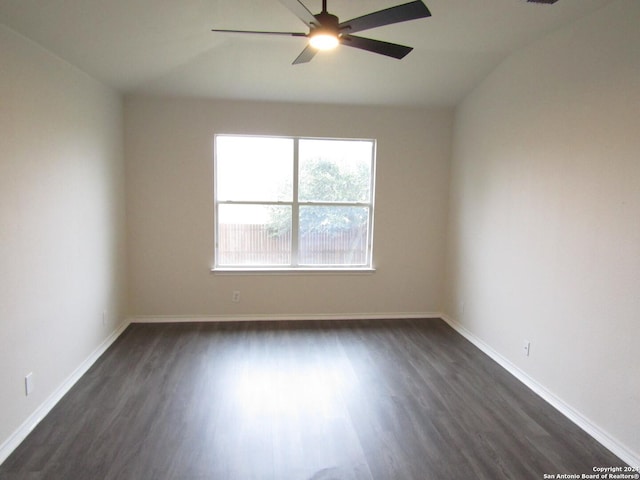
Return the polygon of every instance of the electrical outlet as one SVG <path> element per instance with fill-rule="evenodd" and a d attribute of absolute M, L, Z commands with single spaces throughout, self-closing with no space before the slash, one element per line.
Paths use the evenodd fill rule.
<path fill-rule="evenodd" d="M 524 355 L 528 357 L 530 354 L 530 342 L 527 340 L 525 340 L 523 344 L 523 349 Z"/>
<path fill-rule="evenodd" d="M 235 303 L 239 303 L 240 301 L 240 291 L 233 291 L 232 294 L 232 302 Z"/>
<path fill-rule="evenodd" d="M 24 380 L 25 384 L 25 395 L 28 396 L 34 391 L 34 379 L 33 372 L 30 372 L 30 373 L 26 375 Z"/>
<path fill-rule="evenodd" d="M 107 313 L 108 312 L 104 311 L 102 313 L 102 325 L 105 326 L 107 325 Z"/>

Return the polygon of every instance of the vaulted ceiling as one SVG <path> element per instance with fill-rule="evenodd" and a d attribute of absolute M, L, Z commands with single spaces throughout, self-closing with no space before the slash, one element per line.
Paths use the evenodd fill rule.
<path fill-rule="evenodd" d="M 0 22 L 100 80 L 125 93 L 181 95 L 217 98 L 386 105 L 451 106 L 458 102 L 510 53 L 545 35 L 602 7 L 613 0 L 560 0 L 554 5 L 541 5 L 519 0 L 424 0 L 431 11 L 432 17 L 361 32 L 362 36 L 413 46 L 414 50 L 401 61 L 342 46 L 333 52 L 319 53 L 309 64 L 295 65 L 290 64 L 305 46 L 306 38 L 211 33 L 211 28 L 306 31 L 305 25 L 277 0 L 0 0 Z M 409 0 L 328 0 L 329 10 L 344 20 L 402 3 Z M 313 13 L 321 11 L 321 0 L 302 0 Z"/>

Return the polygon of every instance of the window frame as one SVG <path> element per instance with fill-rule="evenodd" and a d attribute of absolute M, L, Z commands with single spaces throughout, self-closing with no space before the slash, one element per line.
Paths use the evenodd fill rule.
<path fill-rule="evenodd" d="M 376 164 L 377 143 L 376 139 L 366 138 L 348 138 L 247 134 L 221 134 L 214 134 L 213 176 L 213 200 L 214 254 L 212 272 L 221 274 L 246 273 L 263 274 L 280 273 L 288 274 L 305 273 L 341 273 L 354 274 L 375 272 L 373 261 L 373 252 Z M 267 201 L 219 200 L 217 195 L 218 167 L 217 137 L 267 138 L 288 139 L 293 141 L 293 169 L 292 176 L 293 188 L 291 201 Z M 301 140 L 313 140 L 371 142 L 371 149 L 369 190 L 369 202 L 362 202 L 300 201 L 298 197 L 299 167 L 299 144 Z M 220 229 L 218 222 L 220 205 L 246 205 L 291 206 L 291 263 L 283 265 L 222 265 L 218 264 L 219 233 Z M 362 207 L 368 208 L 368 218 L 366 262 L 362 264 L 344 265 L 336 264 L 316 265 L 300 264 L 298 256 L 299 240 L 299 212 L 301 206 L 329 206 Z"/>

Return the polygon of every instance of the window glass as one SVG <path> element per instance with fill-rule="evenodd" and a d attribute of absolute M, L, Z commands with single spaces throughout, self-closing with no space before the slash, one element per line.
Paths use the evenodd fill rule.
<path fill-rule="evenodd" d="M 324 206 L 301 206 L 299 218 L 299 263 L 306 265 L 362 265 L 366 263 L 367 257 L 368 233 L 368 209 L 364 207 Z"/>
<path fill-rule="evenodd" d="M 217 200 L 224 201 L 291 201 L 292 197 L 293 173 L 293 139 L 264 137 L 230 136 L 218 136 L 216 143 L 217 162 L 216 167 L 216 175 L 225 180 L 217 184 Z"/>
<path fill-rule="evenodd" d="M 287 265 L 291 263 L 291 206 L 235 205 L 223 204 L 218 207 L 218 264 L 222 266 L 256 266 Z M 273 222 L 272 218 L 277 218 L 279 223 L 276 227 Z"/>
<path fill-rule="evenodd" d="M 301 139 L 299 146 L 299 201 L 368 202 L 370 195 L 372 149 L 373 145 L 371 141 L 324 140 L 320 139 Z"/>

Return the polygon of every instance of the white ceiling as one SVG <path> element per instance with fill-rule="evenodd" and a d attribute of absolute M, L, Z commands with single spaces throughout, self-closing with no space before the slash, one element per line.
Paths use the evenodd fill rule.
<path fill-rule="evenodd" d="M 210 28 L 306 31 L 305 25 L 276 0 L 0 0 L 0 22 L 34 41 L 93 76 L 123 92 L 211 97 L 218 98 L 387 105 L 454 106 L 507 55 L 549 32 L 601 8 L 613 0 L 560 0 L 554 5 L 539 5 L 520 0 L 424 0 L 433 17 L 366 31 L 357 35 L 413 46 L 414 50 L 402 61 L 343 46 L 332 52 L 318 54 L 311 63 L 293 66 L 291 62 L 305 46 L 304 38 L 211 33 Z M 329 11 L 345 20 L 408 1 L 404 0 L 328 0 Z M 321 0 L 302 0 L 314 14 L 321 9 Z"/>

